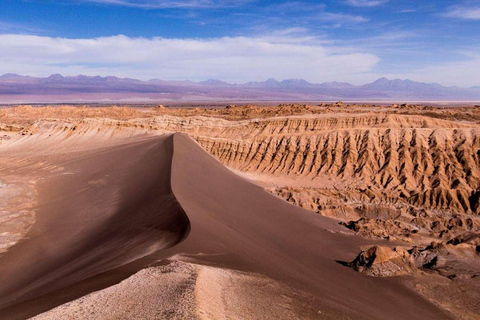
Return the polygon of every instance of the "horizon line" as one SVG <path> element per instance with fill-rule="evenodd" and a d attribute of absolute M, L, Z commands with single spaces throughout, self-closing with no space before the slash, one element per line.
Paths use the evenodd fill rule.
<path fill-rule="evenodd" d="M 401 81 L 406 82 L 406 81 L 420 84 L 437 85 L 446 88 L 475 89 L 480 86 L 460 87 L 462 86 L 446 86 L 436 82 L 424 82 L 416 81 L 406 78 L 396 78 L 392 79 L 387 77 L 380 77 L 373 81 L 357 85 L 344 81 L 337 81 L 337 80 L 321 82 L 310 82 L 302 78 L 289 78 L 278 80 L 272 77 L 268 78 L 265 80 L 253 80 L 245 82 L 229 82 L 215 78 L 209 78 L 197 81 L 189 79 L 183 79 L 169 80 L 158 78 L 152 78 L 147 80 L 143 80 L 136 78 L 126 76 L 124 77 L 113 75 L 108 75 L 104 76 L 100 75 L 89 75 L 83 74 L 69 75 L 65 75 L 58 73 L 54 73 L 47 76 L 37 76 L 20 74 L 9 72 L 8 73 L 0 74 L 0 80 L 3 80 L 2 77 L 9 76 L 16 76 L 28 78 L 47 79 L 53 76 L 60 76 L 64 78 L 74 78 L 83 76 L 84 77 L 94 78 L 98 77 L 103 78 L 116 78 L 122 80 L 133 80 L 143 82 L 157 81 L 172 82 L 192 82 L 196 84 L 205 85 L 204 82 L 213 81 L 218 81 L 232 86 L 239 85 L 237 86 L 253 83 L 264 83 L 268 81 L 273 80 L 279 83 L 295 80 L 305 82 L 312 85 L 333 84 L 331 83 L 346 84 L 356 87 L 359 87 L 377 82 L 384 79 L 388 81 Z"/>

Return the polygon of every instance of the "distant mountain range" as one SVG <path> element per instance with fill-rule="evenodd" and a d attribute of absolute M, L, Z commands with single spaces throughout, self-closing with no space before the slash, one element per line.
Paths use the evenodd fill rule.
<path fill-rule="evenodd" d="M 343 82 L 327 82 L 315 84 L 302 79 L 289 79 L 281 81 L 271 79 L 261 82 L 250 82 L 243 84 L 232 84 L 214 79 L 199 82 L 187 81 L 168 81 L 157 79 L 143 81 L 135 79 L 110 76 L 105 77 L 80 75 L 76 76 L 63 76 L 59 74 L 54 74 L 46 78 L 25 76 L 14 74 L 5 74 L 0 76 L 0 103 L 23 101 L 37 102 L 125 100 L 166 101 L 334 101 L 338 100 L 355 101 L 480 101 L 480 87 L 464 88 L 443 86 L 433 83 L 424 83 L 407 80 L 391 80 L 384 78 L 379 79 L 372 83 L 357 86 Z"/>

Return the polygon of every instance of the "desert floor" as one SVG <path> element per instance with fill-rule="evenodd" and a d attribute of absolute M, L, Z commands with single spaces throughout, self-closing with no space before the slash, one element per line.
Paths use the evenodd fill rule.
<path fill-rule="evenodd" d="M 242 106 L 187 108 L 116 106 L 21 106 L 0 108 L 0 318 L 6 319 L 326 319 L 480 319 L 480 108 L 472 106 L 352 105 L 337 103 L 316 105 Z"/>

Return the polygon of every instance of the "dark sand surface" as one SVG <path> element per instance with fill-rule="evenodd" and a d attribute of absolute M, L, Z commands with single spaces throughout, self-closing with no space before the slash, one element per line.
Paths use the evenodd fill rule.
<path fill-rule="evenodd" d="M 236 175 L 209 155 L 186 135 L 176 134 L 104 149 L 71 159 L 62 164 L 69 173 L 45 180 L 40 188 L 37 221 L 28 240 L 24 240 L 0 257 L 0 312 L 1 318 L 23 318 L 34 315 L 93 291 L 107 287 L 118 282 L 148 265 L 179 254 L 201 264 L 262 274 L 308 295 L 312 309 L 319 312 L 308 316 L 322 318 L 384 319 L 446 319 L 450 316 L 402 284 L 402 278 L 373 278 L 356 272 L 335 262 L 353 260 L 360 246 L 371 242 L 344 233 L 335 220 L 315 215 L 285 202 L 250 182 Z"/>
<path fill-rule="evenodd" d="M 185 135 L 175 134 L 174 139 L 174 153 L 172 171 L 172 189 L 190 219 L 191 231 L 186 240 L 165 252 L 195 254 L 196 259 L 208 261 L 215 264 L 264 274 L 315 296 L 312 302 L 324 316 L 333 317 L 347 316 L 356 319 L 442 319 L 450 317 L 435 306 L 404 286 L 399 279 L 389 278 L 382 279 L 365 276 L 338 264 L 335 260 L 348 261 L 354 258 L 364 240 L 337 232 L 344 231 L 335 220 L 319 216 L 284 202 L 248 181 L 237 176 L 200 148 L 195 142 Z"/>
<path fill-rule="evenodd" d="M 4 308 L 13 304 L 42 295 L 128 263 L 175 244 L 187 235 L 189 227 L 188 219 L 173 195 L 170 185 L 170 173 L 173 142 L 172 137 L 163 137 L 152 140 L 93 152 L 61 162 L 65 169 L 63 173 L 45 181 L 39 186 L 40 205 L 37 211 L 37 220 L 27 240 L 22 241 L 0 257 L 0 307 Z"/>

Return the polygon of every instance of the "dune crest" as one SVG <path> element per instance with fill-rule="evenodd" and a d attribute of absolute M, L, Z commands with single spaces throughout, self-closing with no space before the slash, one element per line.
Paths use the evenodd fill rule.
<path fill-rule="evenodd" d="M 306 312 L 308 317 L 392 318 L 433 319 L 452 317 L 439 301 L 432 297 L 432 284 L 422 272 L 433 272 L 450 277 L 471 277 L 472 287 L 476 279 L 472 267 L 477 260 L 478 212 L 476 194 L 479 172 L 477 127 L 473 121 L 456 122 L 451 118 L 437 119 L 427 115 L 423 109 L 407 111 L 418 114 L 397 114 L 386 108 L 376 112 L 334 106 L 343 111 L 332 115 L 331 106 L 278 108 L 284 112 L 299 112 L 291 116 L 279 115 L 258 119 L 250 116 L 262 114 L 264 109 L 247 106 L 243 109 L 229 108 L 205 113 L 218 113 L 213 117 L 202 116 L 195 110 L 166 111 L 161 109 L 132 110 L 80 110 L 78 115 L 60 112 L 60 117 L 29 122 L 44 111 L 33 109 L 34 116 L 23 118 L 17 131 L 8 131 L 0 143 L 1 172 L 37 182 L 38 205 L 34 208 L 37 220 L 25 238 L 7 250 L 0 258 L 0 303 L 3 313 L 12 317 L 35 315 L 98 290 L 107 296 L 109 287 L 140 281 L 144 267 L 161 268 L 166 259 L 194 265 L 191 277 L 211 276 L 220 285 L 216 288 L 195 284 L 200 296 L 186 304 L 196 313 L 218 307 L 219 313 L 234 314 L 233 306 L 199 303 L 206 296 L 232 295 L 243 302 L 258 279 L 245 286 L 246 290 L 228 291 L 229 281 L 222 280 L 238 271 L 256 276 L 261 275 L 266 286 L 280 286 L 297 293 L 294 299 L 287 299 L 297 315 Z M 381 279 L 361 274 L 345 266 L 363 250 L 378 244 L 389 246 L 389 242 L 377 239 L 402 240 L 401 255 L 386 253 L 380 262 L 368 255 L 360 262 L 375 265 L 372 275 L 385 275 Z M 449 262 L 464 268 L 465 273 L 448 273 Z M 403 278 L 390 277 L 402 274 L 420 278 L 412 285 Z M 433 239 L 439 239 L 448 245 L 444 251 L 441 246 L 427 247 Z M 80 114 L 101 113 L 106 118 L 83 118 Z M 179 271 L 177 279 L 190 279 L 189 272 Z M 183 281 L 172 284 L 172 290 L 180 290 Z M 465 314 L 475 312 L 475 307 L 467 306 Z M 33 263 L 39 266 L 34 272 L 27 272 Z M 409 264 L 410 259 L 405 250 L 414 258 L 415 266 Z M 267 293 L 259 291 L 258 302 Z M 118 115 L 108 119 L 109 111 Z M 422 291 L 414 284 L 423 283 Z M 314 214 L 300 207 L 320 212 Z M 462 260 L 468 252 L 469 261 Z M 54 113 L 55 107 L 44 112 Z"/>
<path fill-rule="evenodd" d="M 33 167 L 32 175 L 38 174 L 43 179 L 37 188 L 39 205 L 36 209 L 36 221 L 25 239 L 12 247 L 0 257 L 0 307 L 4 308 L 16 303 L 43 295 L 136 260 L 159 250 L 175 245 L 188 234 L 189 226 L 188 219 L 172 192 L 170 184 L 171 157 L 173 145 L 173 138 L 169 136 L 132 143 L 122 146 L 88 150 L 82 154 L 65 152 L 58 155 L 30 156 L 44 158 L 43 169 Z M 53 167 L 61 166 L 60 170 L 48 170 Z M 11 165 L 15 174 L 15 162 Z"/>

